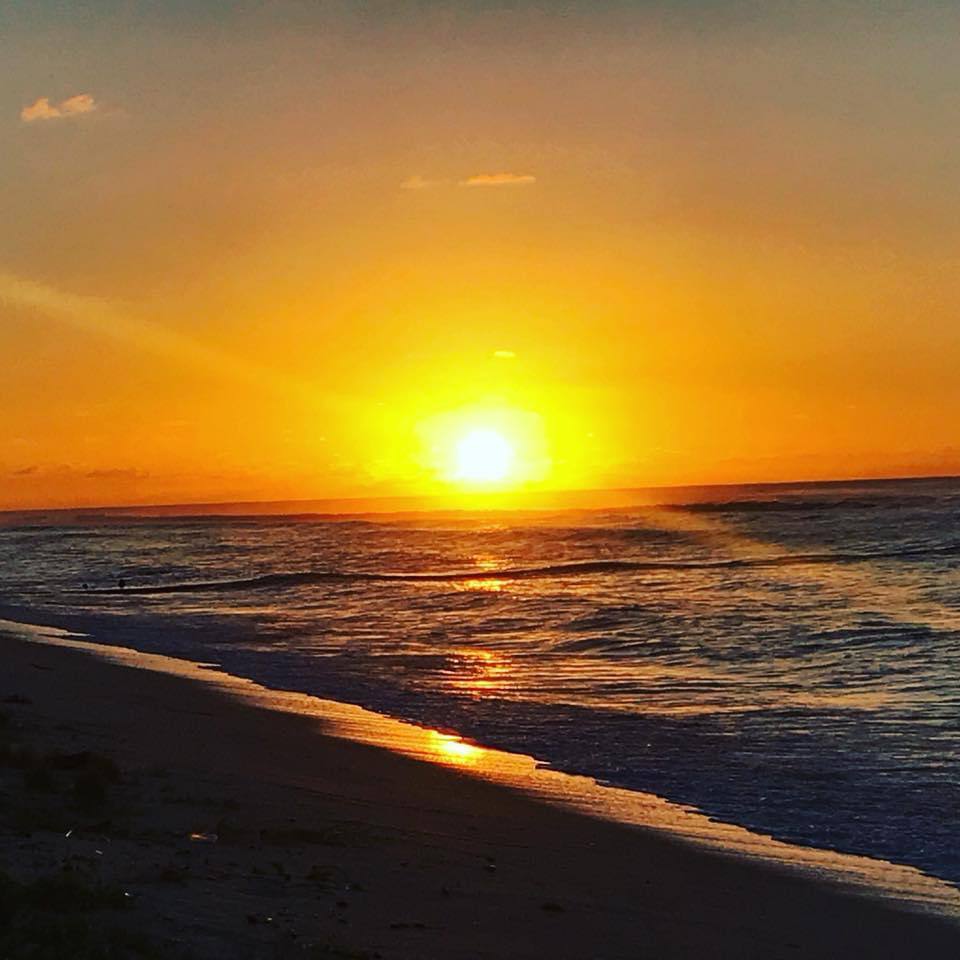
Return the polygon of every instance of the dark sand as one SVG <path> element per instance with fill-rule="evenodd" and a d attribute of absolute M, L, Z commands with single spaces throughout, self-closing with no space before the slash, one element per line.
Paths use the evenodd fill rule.
<path fill-rule="evenodd" d="M 30 919 L 14 944 L 63 911 L 33 896 L 37 878 L 63 878 L 110 895 L 77 906 L 92 942 L 102 931 L 117 930 L 118 956 L 250 957 L 515 958 L 924 958 L 960 956 L 960 927 L 950 921 L 913 913 L 769 866 L 704 850 L 652 830 L 627 827 L 556 809 L 510 790 L 376 748 L 324 735 L 319 720 L 244 704 L 212 685 L 101 661 L 86 654 L 0 635 L 0 693 L 6 760 L 0 767 L 0 897 L 13 886 L 30 902 Z M 118 777 L 103 760 L 73 756 L 81 750 L 113 759 Z"/>

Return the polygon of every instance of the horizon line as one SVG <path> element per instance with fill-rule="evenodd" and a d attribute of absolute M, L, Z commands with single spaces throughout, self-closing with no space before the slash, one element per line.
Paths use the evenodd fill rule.
<path fill-rule="evenodd" d="M 301 504 L 350 505 L 402 502 L 411 503 L 410 507 L 391 510 L 338 510 L 316 511 L 317 515 L 331 514 L 398 513 L 497 511 L 514 512 L 564 508 L 545 506 L 499 505 L 490 507 L 441 505 L 443 501 L 455 501 L 464 497 L 498 499 L 523 498 L 536 499 L 572 497 L 595 495 L 620 496 L 650 492 L 738 489 L 779 488 L 806 485 L 886 484 L 904 482 L 960 480 L 960 473 L 884 476 L 855 476 L 820 479 L 805 478 L 788 480 L 715 483 L 653 484 L 626 487 L 512 491 L 495 491 L 436 494 L 396 494 L 348 497 L 312 497 L 281 499 L 233 500 L 22 507 L 0 507 L 0 515 L 54 513 L 135 513 L 139 511 L 171 511 L 195 509 L 214 514 L 218 508 L 257 507 L 262 508 Z M 413 507 L 412 503 L 433 502 L 438 506 Z M 254 510 L 247 514 L 233 513 L 237 516 L 263 515 Z"/>

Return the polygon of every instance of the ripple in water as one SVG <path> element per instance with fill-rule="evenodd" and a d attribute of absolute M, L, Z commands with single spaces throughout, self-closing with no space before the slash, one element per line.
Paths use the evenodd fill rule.
<path fill-rule="evenodd" d="M 101 516 L 79 522 L 11 520 L 0 531 L 0 598 L 12 611 L 85 630 L 98 640 L 218 664 L 269 685 L 359 704 L 541 759 L 563 770 L 654 793 L 786 840 L 908 863 L 960 883 L 960 836 L 955 821 L 960 782 L 960 483 L 928 482 L 780 488 L 733 501 L 628 510 L 525 515 L 483 515 L 358 522 L 305 517 L 143 519 Z"/>

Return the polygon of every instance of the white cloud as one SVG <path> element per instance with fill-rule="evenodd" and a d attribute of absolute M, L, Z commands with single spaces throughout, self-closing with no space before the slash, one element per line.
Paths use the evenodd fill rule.
<path fill-rule="evenodd" d="M 460 186 L 473 187 L 489 187 L 523 185 L 536 183 L 536 176 L 529 174 L 518 174 L 507 172 L 483 173 L 474 175 L 460 181 Z"/>
<path fill-rule="evenodd" d="M 97 109 L 97 103 L 92 95 L 84 93 L 71 96 L 55 104 L 46 97 L 41 97 L 32 103 L 23 107 L 20 112 L 20 119 L 26 123 L 72 117 L 90 113 Z"/>
<path fill-rule="evenodd" d="M 20 113 L 20 117 L 23 122 L 32 122 L 38 120 L 52 119 L 61 116 L 59 110 L 51 105 L 47 97 L 41 97 L 31 104 L 23 107 Z"/>
<path fill-rule="evenodd" d="M 78 94 L 63 100 L 59 105 L 60 112 L 65 116 L 88 113 L 93 111 L 98 107 L 95 101 L 91 94 Z"/>
<path fill-rule="evenodd" d="M 528 185 L 536 182 L 537 178 L 531 174 L 519 174 L 508 172 L 474 174 L 459 180 L 443 179 L 432 179 L 417 175 L 410 176 L 400 183 L 400 189 L 416 191 L 441 187 L 449 187 L 454 185 L 464 187 L 491 187 Z"/>

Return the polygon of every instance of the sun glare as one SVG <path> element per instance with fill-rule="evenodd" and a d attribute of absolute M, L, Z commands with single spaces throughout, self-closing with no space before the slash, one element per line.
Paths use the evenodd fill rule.
<path fill-rule="evenodd" d="M 415 426 L 420 449 L 416 460 L 426 483 L 430 483 L 436 492 L 461 504 L 491 505 L 540 487 L 551 477 L 553 461 L 543 416 L 533 411 L 494 401 L 456 407 L 424 417 Z"/>
<path fill-rule="evenodd" d="M 458 440 L 455 451 L 456 479 L 472 483 L 496 483 L 507 479 L 511 474 L 515 457 L 514 449 L 507 439 L 498 431 L 490 429 L 473 429 Z"/>

